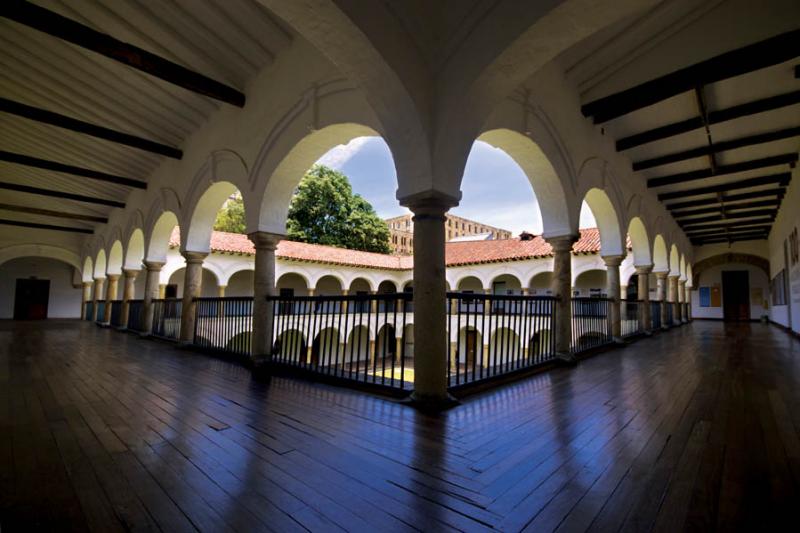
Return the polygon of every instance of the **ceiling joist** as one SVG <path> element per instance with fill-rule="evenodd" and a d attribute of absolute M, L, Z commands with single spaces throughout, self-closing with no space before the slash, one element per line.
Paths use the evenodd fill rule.
<path fill-rule="evenodd" d="M 240 91 L 138 47 L 124 42 L 49 10 L 23 0 L 4 0 L 0 5 L 0 15 L 16 22 L 97 53 L 155 77 L 199 94 L 242 108 L 245 103 L 245 95 Z"/>
<path fill-rule="evenodd" d="M 687 227 L 707 222 L 711 222 L 723 220 L 758 217 L 761 216 L 770 216 L 774 217 L 777 213 L 777 208 L 772 209 L 756 210 L 732 213 L 722 213 L 715 215 L 704 217 L 693 218 L 686 220 L 677 222 L 680 227 Z"/>
<path fill-rule="evenodd" d="M 16 115 L 31 120 L 84 134 L 153 153 L 176 159 L 182 159 L 182 151 L 174 147 L 108 128 L 86 122 L 57 113 L 0 97 L 0 111 Z"/>
<path fill-rule="evenodd" d="M 37 208 L 33 207 L 0 203 L 0 210 L 19 212 L 37 215 L 70 219 L 101 223 L 108 223 L 108 218 L 104 217 L 59 211 Z"/>
<path fill-rule="evenodd" d="M 769 232 L 771 226 L 767 225 L 751 225 L 751 226 L 720 229 L 704 230 L 693 230 L 687 232 L 687 236 L 693 239 L 706 237 L 714 235 L 725 234 L 746 233 Z"/>
<path fill-rule="evenodd" d="M 690 241 L 695 245 L 701 245 L 721 243 L 727 243 L 757 240 L 766 240 L 768 237 L 768 233 L 757 233 L 753 234 L 741 234 L 741 235 L 725 237 L 723 236 L 711 239 L 695 240 Z"/>
<path fill-rule="evenodd" d="M 705 214 L 723 212 L 728 213 L 734 211 L 738 211 L 763 207 L 772 207 L 777 208 L 780 204 L 780 200 L 776 199 L 772 200 L 767 200 L 750 202 L 738 204 L 725 204 L 718 206 L 697 209 L 685 211 L 676 211 L 672 212 L 672 216 L 677 219 Z"/>
<path fill-rule="evenodd" d="M 779 204 L 785 194 L 785 188 L 782 187 L 773 189 L 735 194 L 728 194 L 718 193 L 716 198 L 709 198 L 692 200 L 668 204 L 664 206 L 671 211 L 678 209 L 682 209 L 707 205 L 714 205 L 758 198 L 775 197 Z"/>
<path fill-rule="evenodd" d="M 0 189 L 26 193 L 35 195 L 52 197 L 69 200 L 121 208 L 125 208 L 125 203 L 114 200 L 93 197 L 48 189 L 39 188 L 20 184 L 4 182 L 0 182 Z"/>
<path fill-rule="evenodd" d="M 0 151 L 0 161 L 6 162 L 47 170 L 79 176 L 133 188 L 146 189 L 147 183 L 139 180 L 75 166 L 16 153 L 4 151 Z"/>
<path fill-rule="evenodd" d="M 90 234 L 95 233 L 92 229 L 69 227 L 53 225 L 28 222 L 5 219 L 0 219 L 0 225 L 9 225 L 13 226 L 57 231 Z"/>
<path fill-rule="evenodd" d="M 581 110 L 585 117 L 592 117 L 595 123 L 602 123 L 698 87 L 778 64 L 796 58 L 800 49 L 800 30 L 793 30 L 736 50 L 730 51 L 641 84 L 583 105 Z"/>
<path fill-rule="evenodd" d="M 714 224 L 703 223 L 689 224 L 681 227 L 686 232 L 690 232 L 695 230 L 712 229 L 720 229 L 746 226 L 751 225 L 758 225 L 771 224 L 774 220 L 775 216 L 768 216 L 768 217 L 748 219 L 739 219 L 727 221 L 720 221 Z"/>
<path fill-rule="evenodd" d="M 786 164 L 792 165 L 796 163 L 798 159 L 798 154 L 793 152 L 752 160 L 744 161 L 727 165 L 722 165 L 710 168 L 653 178 L 647 180 L 647 187 L 651 188 L 687 182 L 711 177 L 731 174 Z"/>
<path fill-rule="evenodd" d="M 778 184 L 783 187 L 787 186 L 791 180 L 791 173 L 787 172 L 778 174 L 756 177 L 732 182 L 686 190 L 661 193 L 657 197 L 661 201 L 707 194 L 726 192 L 731 190 L 744 189 L 753 187 Z"/>

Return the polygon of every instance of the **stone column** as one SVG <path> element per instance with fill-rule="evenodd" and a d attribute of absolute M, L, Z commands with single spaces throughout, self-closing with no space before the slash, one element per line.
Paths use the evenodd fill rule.
<path fill-rule="evenodd" d="M 104 290 L 105 286 L 105 277 L 101 278 L 94 278 L 93 301 L 93 310 L 91 318 L 92 321 L 102 321 L 103 316 L 99 314 L 99 303 L 105 298 L 105 294 Z"/>
<path fill-rule="evenodd" d="M 127 329 L 130 313 L 130 300 L 134 299 L 135 291 L 135 282 L 140 270 L 124 269 L 123 272 L 124 277 L 123 288 L 122 308 L 121 313 L 121 329 Z"/>
<path fill-rule="evenodd" d="M 223 301 L 219 301 L 217 307 L 217 317 L 225 317 L 225 305 Z M 226 286 L 221 284 L 218 288 L 218 298 L 224 298 L 225 296 Z"/>
<path fill-rule="evenodd" d="M 185 260 L 185 274 L 184 281 L 181 314 L 181 327 L 179 339 L 182 344 L 189 344 L 193 341 L 195 324 L 195 312 L 196 304 L 193 300 L 201 296 L 202 286 L 202 265 L 207 253 L 201 252 L 184 251 L 182 254 Z"/>
<path fill-rule="evenodd" d="M 661 303 L 660 309 L 661 321 L 661 329 L 665 330 L 669 328 L 669 324 L 667 322 L 667 292 L 666 287 L 668 272 L 656 272 L 657 282 L 657 298 Z"/>
<path fill-rule="evenodd" d="M 276 248 L 283 236 L 267 232 L 255 232 L 248 235 L 249 239 L 253 242 L 256 252 L 254 278 L 254 296 L 253 307 L 251 356 L 256 364 L 267 362 L 271 356 L 274 343 L 273 334 L 274 302 L 270 302 L 265 299 L 276 294 L 275 257 Z M 314 339 L 309 339 L 310 344 Z"/>
<path fill-rule="evenodd" d="M 692 319 L 692 308 L 691 291 L 691 287 L 687 285 L 685 288 L 685 292 L 686 310 L 686 319 L 689 323 Z"/>
<path fill-rule="evenodd" d="M 160 299 L 165 299 L 166 295 L 166 290 L 167 284 L 158 284 L 158 289 L 157 298 Z"/>
<path fill-rule="evenodd" d="M 110 324 L 112 303 L 117 298 L 118 288 L 118 283 L 120 276 L 119 274 L 107 274 L 106 301 L 102 322 L 105 324 Z"/>
<path fill-rule="evenodd" d="M 447 391 L 447 360 L 448 340 L 446 327 L 447 315 L 445 252 L 445 213 L 456 203 L 444 197 L 425 197 L 406 204 L 414 214 L 414 261 L 413 274 L 415 323 L 423 326 L 420 335 L 415 336 L 415 351 L 414 364 L 415 386 L 413 398 L 416 402 L 435 408 L 451 401 Z"/>
<path fill-rule="evenodd" d="M 84 281 L 82 284 L 83 294 L 82 292 L 82 297 L 81 318 L 85 320 L 91 318 L 87 316 L 87 305 L 92 299 L 92 294 L 93 282 Z"/>
<path fill-rule="evenodd" d="M 678 285 L 678 297 L 677 299 L 679 303 L 680 313 L 680 319 L 681 323 L 687 323 L 685 308 L 686 296 L 686 280 L 679 280 Z"/>
<path fill-rule="evenodd" d="M 556 322 L 554 326 L 556 357 L 566 363 L 575 364 L 575 359 L 571 352 L 572 331 L 571 326 L 571 249 L 578 237 L 574 235 L 566 235 L 568 236 L 552 237 L 545 240 L 551 245 L 554 254 L 552 283 L 551 287 L 552 295 L 557 298 L 555 303 L 556 311 Z"/>
<path fill-rule="evenodd" d="M 612 338 L 616 342 L 623 342 L 621 331 L 621 308 L 620 285 L 620 276 L 619 267 L 624 257 L 620 255 L 618 256 L 604 256 L 603 259 L 607 269 L 607 293 L 609 300 L 609 319 L 611 327 Z"/>
<path fill-rule="evenodd" d="M 396 343 L 395 350 L 396 350 L 395 357 L 395 364 L 398 365 L 400 364 L 402 358 L 403 342 L 403 337 L 399 335 L 396 339 Z"/>
<path fill-rule="evenodd" d="M 679 306 L 677 301 L 678 293 L 678 282 L 679 276 L 676 275 L 672 276 L 668 276 L 668 303 L 672 306 L 673 316 L 673 324 L 680 321 L 679 320 L 680 317 L 678 309 Z"/>
<path fill-rule="evenodd" d="M 649 275 L 654 265 L 645 265 L 643 266 L 636 266 L 635 269 L 637 275 L 638 285 L 637 289 L 638 295 L 638 299 L 642 308 L 640 315 L 642 322 L 642 327 L 646 333 L 651 333 L 652 329 L 652 323 L 649 293 Z"/>
<path fill-rule="evenodd" d="M 154 307 L 152 301 L 160 297 L 160 287 L 159 282 L 160 276 L 160 272 L 165 263 L 156 261 L 143 261 L 146 270 L 145 287 L 143 302 L 143 312 L 142 335 L 146 335 L 151 334 L 154 315 Z"/>

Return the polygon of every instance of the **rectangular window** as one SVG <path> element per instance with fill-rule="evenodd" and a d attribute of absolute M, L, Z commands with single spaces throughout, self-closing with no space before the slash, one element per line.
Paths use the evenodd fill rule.
<path fill-rule="evenodd" d="M 786 290 L 785 269 L 779 272 L 771 281 L 771 287 L 772 301 L 773 305 L 778 306 L 786 305 Z"/>

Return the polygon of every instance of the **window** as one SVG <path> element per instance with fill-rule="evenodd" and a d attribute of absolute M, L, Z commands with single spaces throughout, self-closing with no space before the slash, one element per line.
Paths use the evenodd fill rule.
<path fill-rule="evenodd" d="M 785 269 L 782 270 L 772 279 L 771 284 L 772 301 L 773 305 L 778 306 L 786 305 L 786 290 Z"/>
<path fill-rule="evenodd" d="M 177 298 L 178 291 L 178 287 L 177 284 L 168 284 L 165 289 L 165 298 Z"/>

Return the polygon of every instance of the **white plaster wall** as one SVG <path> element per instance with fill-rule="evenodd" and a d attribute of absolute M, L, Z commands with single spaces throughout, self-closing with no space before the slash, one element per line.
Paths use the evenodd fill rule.
<path fill-rule="evenodd" d="M 769 297 L 769 282 L 764 271 L 751 265 L 735 263 L 731 263 L 723 265 L 716 266 L 702 272 L 699 287 L 711 287 L 718 283 L 721 293 L 721 307 L 699 307 L 699 290 L 691 290 L 692 308 L 692 315 L 696 318 L 706 318 L 719 319 L 723 318 L 725 294 L 722 288 L 722 271 L 739 271 L 746 270 L 749 274 L 749 286 L 751 293 L 753 289 L 760 288 L 765 299 Z M 763 315 L 768 313 L 768 309 L 762 305 L 763 301 L 759 302 L 753 300 L 751 295 L 750 302 L 750 319 L 760 319 Z"/>
<path fill-rule="evenodd" d="M 62 262 L 51 259 L 38 257 L 27 257 L 10 260 L 0 266 L 0 318 L 7 319 L 13 318 L 14 298 L 17 278 L 33 278 L 50 280 L 48 308 L 48 318 L 80 318 L 82 289 L 73 287 L 73 267 Z"/>
<path fill-rule="evenodd" d="M 800 169 L 796 167 L 792 172 L 792 181 L 788 187 L 768 240 L 770 268 L 770 276 L 774 277 L 780 270 L 786 268 L 786 280 L 789 287 L 789 295 L 786 306 L 771 307 L 770 319 L 784 326 L 789 327 L 796 333 L 800 333 L 800 260 L 792 266 L 790 257 L 788 268 L 786 264 L 783 245 L 795 228 L 800 235 L 800 183 Z"/>

